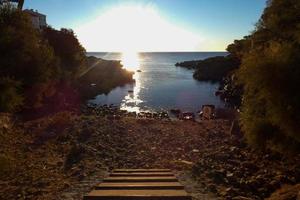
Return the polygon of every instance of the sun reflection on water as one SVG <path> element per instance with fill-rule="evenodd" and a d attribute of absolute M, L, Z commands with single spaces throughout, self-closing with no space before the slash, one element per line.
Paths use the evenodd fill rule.
<path fill-rule="evenodd" d="M 128 91 L 128 94 L 126 95 L 122 101 L 121 106 L 121 110 L 126 110 L 130 112 L 141 112 L 139 104 L 143 103 L 144 102 L 140 99 L 141 81 L 141 77 L 140 72 L 136 72 L 140 69 L 140 64 L 141 58 L 140 58 L 138 53 L 136 52 L 123 52 L 122 55 L 121 59 L 121 63 L 122 63 L 124 68 L 129 71 L 135 72 L 134 76 L 133 77 L 135 80 L 135 84 L 132 91 Z"/>
<path fill-rule="evenodd" d="M 121 59 L 121 63 L 126 70 L 135 72 L 135 71 L 139 69 L 140 62 L 139 61 L 140 57 L 139 59 L 139 54 L 137 52 L 131 51 L 124 51 L 126 52 L 122 52 Z"/>

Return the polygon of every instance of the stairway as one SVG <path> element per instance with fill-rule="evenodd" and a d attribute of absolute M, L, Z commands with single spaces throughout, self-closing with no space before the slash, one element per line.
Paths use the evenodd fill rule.
<path fill-rule="evenodd" d="M 183 185 L 180 184 L 177 179 L 172 172 L 168 169 L 115 169 L 110 175 L 110 176 L 104 179 L 103 182 L 96 186 L 95 189 L 85 196 L 84 195 L 84 200 L 191 200 L 191 196 L 188 195 L 184 189 Z"/>

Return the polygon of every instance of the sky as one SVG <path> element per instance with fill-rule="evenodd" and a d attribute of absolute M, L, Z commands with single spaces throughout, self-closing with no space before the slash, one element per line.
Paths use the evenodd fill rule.
<path fill-rule="evenodd" d="M 82 45 L 89 51 L 113 52 L 154 51 L 225 51 L 226 47 L 235 39 L 240 39 L 244 36 L 249 34 L 260 17 L 266 4 L 266 0 L 71 0 L 25 0 L 24 9 L 28 8 L 37 10 L 42 13 L 47 15 L 47 23 L 56 29 L 65 28 L 69 28 L 73 29 Z"/>

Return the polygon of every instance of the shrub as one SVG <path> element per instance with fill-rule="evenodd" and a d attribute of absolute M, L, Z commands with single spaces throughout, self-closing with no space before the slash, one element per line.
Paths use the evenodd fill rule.
<path fill-rule="evenodd" d="M 63 78 L 73 78 L 78 76 L 85 68 L 86 61 L 85 50 L 81 45 L 78 40 L 73 31 L 69 29 L 56 30 L 50 27 L 43 30 L 43 36 L 51 46 L 54 49 L 55 55 L 58 59 L 61 70 L 61 74 Z"/>
<path fill-rule="evenodd" d="M 83 156 L 83 154 L 85 151 L 85 150 L 82 146 L 78 145 L 73 145 L 70 150 L 68 154 L 66 155 L 64 163 L 64 169 L 67 170 L 71 168 L 74 164 L 79 163 Z"/>
<path fill-rule="evenodd" d="M 243 54 L 241 66 L 238 71 L 238 78 L 244 89 L 242 105 L 241 121 L 242 127 L 250 144 L 266 148 L 270 148 L 282 152 L 293 151 L 300 152 L 300 134 L 299 130 L 300 114 L 300 92 L 299 88 L 300 84 L 300 42 L 299 38 L 300 32 L 300 23 L 299 19 L 300 15 L 300 1 L 296 0 L 271 0 L 268 4 L 257 26 L 257 30 L 248 38 L 251 42 L 251 50 Z"/>
<path fill-rule="evenodd" d="M 244 86 L 245 93 L 243 97 L 241 118 L 242 126 L 250 143 L 256 146 L 259 144 L 263 147 L 269 147 L 280 151 L 284 151 L 288 149 L 299 151 L 300 144 L 299 123 L 300 119 L 299 115 L 300 109 L 300 93 L 299 89 L 300 81 L 300 68 L 297 66 L 300 61 L 300 48 L 294 46 L 289 44 L 278 44 L 278 50 L 274 51 L 270 48 L 266 48 L 264 52 L 253 52 L 246 56 L 239 71 L 239 77 Z"/>
<path fill-rule="evenodd" d="M 2 76 L 14 77 L 14 79 L 19 80 L 26 86 L 30 86 L 34 84 L 44 82 L 54 77 L 57 70 L 57 61 L 54 56 L 52 48 L 42 40 L 40 33 L 34 28 L 30 19 L 26 13 L 8 6 L 2 6 L 0 9 L 0 71 Z"/>
<path fill-rule="evenodd" d="M 12 164 L 10 159 L 5 155 L 0 155 L 0 178 L 3 179 L 8 176 L 8 173 L 9 175 L 12 171 Z"/>
<path fill-rule="evenodd" d="M 23 102 L 23 97 L 20 93 L 20 90 L 21 82 L 8 78 L 0 78 L 0 112 L 10 112 L 15 111 L 22 106 Z"/>

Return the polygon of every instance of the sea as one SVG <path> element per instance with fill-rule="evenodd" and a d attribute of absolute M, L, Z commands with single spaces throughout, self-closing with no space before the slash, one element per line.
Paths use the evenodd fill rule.
<path fill-rule="evenodd" d="M 196 112 L 200 110 L 202 105 L 208 104 L 212 104 L 219 108 L 224 108 L 224 103 L 214 94 L 220 84 L 210 82 L 198 81 L 193 78 L 193 70 L 174 66 L 178 62 L 196 60 L 200 60 L 216 56 L 224 56 L 228 54 L 227 52 L 176 52 L 142 53 L 130 52 L 120 53 L 98 52 L 91 52 L 86 55 L 109 60 L 120 60 L 126 69 L 135 72 L 134 76 L 135 84 L 128 84 L 120 87 L 116 87 L 107 94 L 100 94 L 89 100 L 88 103 L 98 104 L 96 105 L 113 104 L 123 109 L 132 112 L 140 112 L 144 111 L 153 112 L 168 111 L 171 109 L 179 109 L 185 112 Z"/>

